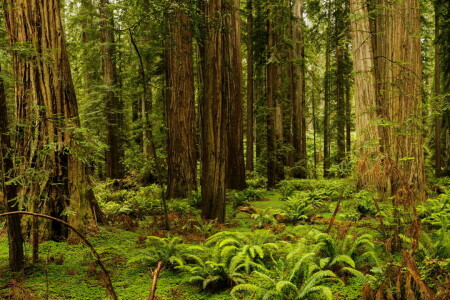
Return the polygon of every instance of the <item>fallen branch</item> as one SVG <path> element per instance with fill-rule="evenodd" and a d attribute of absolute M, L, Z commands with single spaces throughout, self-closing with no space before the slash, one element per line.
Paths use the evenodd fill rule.
<path fill-rule="evenodd" d="M 329 225 L 329 226 L 326 232 L 328 234 L 330 233 L 336 217 L 340 207 L 341 201 L 340 199 L 337 204 L 331 219 Z"/>
<path fill-rule="evenodd" d="M 148 300 L 154 300 L 155 298 L 155 292 L 157 287 L 157 283 L 158 277 L 164 265 L 164 262 L 162 261 L 158 262 L 157 268 L 153 271 L 153 275 L 152 284 L 150 291 L 150 295 Z"/>
<path fill-rule="evenodd" d="M 118 299 L 114 289 L 108 272 L 104 266 L 99 255 L 91 243 L 75 228 L 68 223 L 59 219 L 46 215 L 36 213 L 21 211 L 16 211 L 14 212 L 9 212 L 1 214 L 0 213 L 0 217 L 3 217 L 13 215 L 29 215 L 43 218 L 52 220 L 60 223 L 65 225 L 78 235 L 89 248 L 97 260 L 97 262 L 103 273 L 107 292 L 112 298 L 114 300 Z"/>

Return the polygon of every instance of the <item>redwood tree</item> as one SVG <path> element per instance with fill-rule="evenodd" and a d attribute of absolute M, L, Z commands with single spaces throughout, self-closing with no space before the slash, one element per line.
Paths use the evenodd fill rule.
<path fill-rule="evenodd" d="M 191 22 L 189 18 L 180 6 L 175 6 L 170 13 L 170 18 L 171 22 L 168 22 L 168 37 L 166 41 L 166 61 L 167 101 L 166 105 L 168 129 L 168 198 L 183 198 L 187 197 L 189 192 L 196 189 L 196 174 L 197 164 L 195 142 L 195 124 L 196 120 L 195 115 L 193 51 Z M 184 0 L 176 2 L 180 5 L 184 5 L 188 2 Z"/>
<path fill-rule="evenodd" d="M 211 0 L 205 2 L 205 14 L 207 26 L 204 42 L 204 96 L 201 104 L 201 138 L 202 142 L 201 157 L 202 164 L 201 171 L 202 217 L 208 219 L 216 219 L 220 222 L 224 222 L 225 218 L 225 168 L 226 158 L 228 154 L 226 144 L 226 116 L 224 116 L 224 101 L 222 93 L 223 67 L 223 60 L 222 19 L 222 14 L 224 7 L 222 0 Z"/>
<path fill-rule="evenodd" d="M 17 192 L 17 185 L 13 184 L 7 184 L 6 182 L 12 179 L 14 172 L 13 154 L 8 121 L 7 104 L 4 84 L 2 76 L 0 79 L 0 173 L 2 180 L 0 183 L 0 189 L 3 193 L 4 201 L 6 207 L 8 211 L 18 211 Z M 21 218 L 17 215 L 9 216 L 7 225 L 9 244 L 9 266 L 12 271 L 19 271 L 22 269 L 24 262 L 23 238 L 21 228 Z"/>
<path fill-rule="evenodd" d="M 226 167 L 226 174 L 227 188 L 241 190 L 246 187 L 243 137 L 244 133 L 243 122 L 242 76 L 241 32 L 240 11 L 240 0 L 225 0 L 224 5 L 225 13 L 223 21 L 223 74 L 223 96 L 226 104 L 227 132 L 228 153 Z"/>
<path fill-rule="evenodd" d="M 111 178 L 119 178 L 123 177 L 123 142 L 122 124 L 123 117 L 121 100 L 116 91 L 118 83 L 116 61 L 116 51 L 113 27 L 114 28 L 113 14 L 108 0 L 100 0 L 100 20 L 101 18 L 100 29 L 101 46 L 103 81 L 105 90 L 104 97 L 106 105 L 106 143 L 108 147 L 106 154 L 106 160 L 107 176 Z"/>
<path fill-rule="evenodd" d="M 15 172 L 21 183 L 18 187 L 18 197 L 20 202 L 25 204 L 36 203 L 35 209 L 59 218 L 68 218 L 70 223 L 77 227 L 87 226 L 90 219 L 89 200 L 86 195 L 90 187 L 86 178 L 84 165 L 75 154 L 80 150 L 78 109 L 69 64 L 64 33 L 61 21 L 59 0 L 42 1 L 38 0 L 6 0 L 4 8 L 5 25 L 12 47 L 12 66 L 15 78 L 15 93 L 17 128 L 17 138 L 14 152 L 19 161 Z M 68 234 L 58 223 L 52 223 L 50 237 L 57 239 Z M 63 213 L 70 208 L 73 213 L 65 217 Z"/>

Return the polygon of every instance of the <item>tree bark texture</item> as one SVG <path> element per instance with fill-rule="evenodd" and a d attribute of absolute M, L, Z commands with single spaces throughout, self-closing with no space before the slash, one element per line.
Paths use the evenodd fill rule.
<path fill-rule="evenodd" d="M 58 0 L 39 1 L 35 0 L 5 0 L 4 12 L 6 28 L 13 48 L 12 62 L 15 79 L 15 92 L 17 127 L 18 134 L 15 152 L 19 162 L 16 167 L 14 175 L 20 177 L 21 183 L 18 187 L 19 202 L 31 206 L 35 201 L 40 211 L 59 218 L 68 209 L 73 212 L 66 218 L 77 227 L 81 228 L 88 225 L 91 219 L 90 206 L 85 194 L 91 187 L 87 184 L 84 166 L 76 154 L 80 147 L 77 141 L 79 124 L 77 103 L 68 59 Z M 51 237 L 56 239 L 67 235 L 67 231 L 58 223 L 51 223 Z"/>
<path fill-rule="evenodd" d="M 435 52 L 434 84 L 434 94 L 435 98 L 434 113 L 436 114 L 434 118 L 434 129 L 435 169 L 435 176 L 439 177 L 442 172 L 442 145 L 441 140 L 442 124 L 441 107 L 440 103 L 441 89 L 441 79 L 440 56 L 439 38 L 440 32 L 439 28 L 440 26 L 440 16 L 439 9 L 436 2 L 435 4 L 435 44 L 434 48 Z"/>
<path fill-rule="evenodd" d="M 0 173 L 2 180 L 0 189 L 3 193 L 4 201 L 6 207 L 9 212 L 18 210 L 18 206 L 16 201 L 17 193 L 17 186 L 14 184 L 6 184 L 6 182 L 12 179 L 11 176 L 14 172 L 13 151 L 11 142 L 8 118 L 7 105 L 4 83 L 2 77 L 0 77 Z M 24 241 L 21 229 L 21 219 L 19 215 L 8 216 L 7 225 L 9 252 L 9 266 L 11 270 L 17 272 L 21 270 L 24 264 L 24 252 L 23 245 Z"/>
<path fill-rule="evenodd" d="M 195 112 L 195 99 L 193 53 L 192 34 L 191 22 L 189 18 L 181 9 L 177 7 L 170 13 L 169 32 L 168 38 L 166 41 L 166 63 L 167 101 L 166 105 L 167 109 L 168 137 L 168 188 L 167 192 L 168 198 L 186 198 L 190 191 L 196 190 L 196 177 L 197 165 L 195 139 L 195 125 L 196 121 Z M 187 3 L 185 0 L 179 2 Z"/>
<path fill-rule="evenodd" d="M 266 74 L 267 81 L 266 85 L 267 93 L 267 141 L 267 168 L 268 188 L 274 188 L 277 183 L 277 152 L 276 127 L 275 129 L 276 121 L 276 87 L 277 67 L 275 63 L 271 61 L 269 55 L 269 60 L 267 64 L 267 76 Z M 275 41 L 273 23 L 270 19 L 267 21 L 268 49 L 272 49 L 276 46 Z"/>
<path fill-rule="evenodd" d="M 226 106 L 227 132 L 228 154 L 226 166 L 226 178 L 227 188 L 239 190 L 243 190 L 246 186 L 245 175 L 245 164 L 243 139 L 244 135 L 243 120 L 242 76 L 241 30 L 240 13 L 240 0 L 223 0 L 225 14 L 223 20 L 223 51 L 224 56 L 223 61 L 223 95 Z"/>
<path fill-rule="evenodd" d="M 254 53 L 253 44 L 253 0 L 247 0 L 247 15 L 248 13 L 247 22 L 247 106 L 246 139 L 246 170 L 250 171 L 254 171 L 254 58 L 253 51 Z"/>
<path fill-rule="evenodd" d="M 422 201 L 425 197 L 425 185 L 423 139 L 422 90 L 422 76 L 419 2 L 415 0 L 405 0 L 393 2 L 385 0 L 376 0 L 379 8 L 376 23 L 375 72 L 377 88 L 377 101 L 378 113 L 381 120 L 380 132 L 381 136 L 381 149 L 383 153 L 383 161 L 385 165 L 385 183 L 384 188 L 387 196 L 395 195 L 406 190 L 414 194 L 414 199 Z M 395 166 L 394 171 L 389 169 L 391 164 Z M 402 202 L 401 198 L 396 200 Z"/>
<path fill-rule="evenodd" d="M 394 2 L 378 0 L 375 27 L 369 20 L 369 9 L 366 1 L 351 0 L 351 9 L 355 17 L 352 23 L 353 51 L 354 56 L 357 144 L 359 155 L 357 170 L 360 184 L 376 190 L 384 197 L 396 196 L 396 204 L 424 199 L 424 175 L 422 102 L 421 93 L 421 55 L 419 13 L 419 3 L 415 0 L 406 0 Z"/>
<path fill-rule="evenodd" d="M 226 134 L 225 130 L 226 124 L 226 116 L 223 114 L 225 105 L 222 94 L 223 44 L 221 26 L 222 15 L 224 6 L 222 0 L 210 0 L 205 3 L 205 15 L 207 19 L 207 31 L 204 43 L 205 55 L 205 62 L 204 85 L 205 90 L 204 101 L 201 105 L 202 107 L 201 125 L 202 149 L 201 185 L 202 203 L 202 217 L 206 219 L 216 219 L 220 222 L 224 222 L 225 218 L 225 166 L 227 154 Z"/>
<path fill-rule="evenodd" d="M 108 146 L 106 153 L 106 160 L 107 176 L 114 179 L 123 177 L 124 172 L 123 167 L 123 136 L 121 122 L 123 121 L 122 106 L 120 98 L 116 90 L 118 82 L 117 76 L 116 57 L 116 49 L 113 28 L 114 28 L 112 11 L 109 6 L 109 0 L 100 0 L 100 17 L 101 21 L 100 26 L 102 64 L 103 81 L 105 89 L 105 93 L 104 98 L 106 106 L 106 143 Z"/>
<path fill-rule="evenodd" d="M 293 36 L 292 38 L 294 42 L 293 55 L 293 64 L 292 79 L 293 93 L 291 101 L 292 138 L 294 153 L 293 157 L 295 165 L 293 175 L 294 178 L 307 178 L 307 164 L 306 141 L 306 127 L 304 123 L 305 116 L 304 73 L 303 48 L 303 36 L 302 27 L 303 23 L 302 10 L 302 0 L 296 0 L 293 6 Z"/>

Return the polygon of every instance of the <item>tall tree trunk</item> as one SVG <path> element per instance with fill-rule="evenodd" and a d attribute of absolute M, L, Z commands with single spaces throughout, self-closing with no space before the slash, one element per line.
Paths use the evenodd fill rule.
<path fill-rule="evenodd" d="M 0 173 L 2 180 L 0 189 L 3 193 L 4 201 L 6 207 L 8 211 L 18 211 L 18 202 L 16 201 L 17 193 L 17 186 L 14 184 L 6 184 L 7 181 L 11 180 L 14 173 L 13 152 L 8 123 L 8 116 L 5 89 L 2 76 L 0 79 Z M 21 270 L 24 264 L 24 253 L 23 244 L 24 240 L 22 235 L 21 226 L 21 219 L 19 215 L 8 216 L 7 223 L 9 250 L 9 266 L 11 270 L 17 272 Z"/>
<path fill-rule="evenodd" d="M 277 152 L 276 127 L 276 86 L 277 74 L 276 72 L 278 68 L 274 62 L 270 60 L 270 52 L 269 54 L 267 68 L 267 81 L 266 85 L 267 91 L 267 110 L 268 108 L 267 117 L 267 168 L 268 188 L 274 188 L 277 183 Z M 273 20 L 268 20 L 267 23 L 268 45 L 268 49 L 272 50 L 276 45 L 275 41 L 273 24 Z"/>
<path fill-rule="evenodd" d="M 442 148 L 441 141 L 442 121 L 440 100 L 441 92 L 441 79 L 440 56 L 439 37 L 440 31 L 439 33 L 440 19 L 439 8 L 437 7 L 437 3 L 435 3 L 435 44 L 434 48 L 435 52 L 435 58 L 434 81 L 434 86 L 435 106 L 434 113 L 436 114 L 434 118 L 434 136 L 435 146 L 434 144 L 435 152 L 435 176 L 439 177 L 442 172 Z"/>
<path fill-rule="evenodd" d="M 196 172 L 197 166 L 195 142 L 195 124 L 196 120 L 195 113 L 195 100 L 193 55 L 192 34 L 191 22 L 189 18 L 180 8 L 176 7 L 171 12 L 169 16 L 171 21 L 168 25 L 169 29 L 168 38 L 166 41 L 166 66 L 167 100 L 166 106 L 168 127 L 168 183 L 167 198 L 186 198 L 190 191 L 196 190 Z M 186 4 L 186 0 L 182 0 L 180 4 Z"/>
<path fill-rule="evenodd" d="M 325 76 L 324 89 L 325 93 L 324 98 L 324 105 L 323 128 L 323 176 L 326 178 L 330 177 L 331 158 L 330 151 L 330 113 L 331 91 L 330 92 L 331 85 L 330 81 L 331 73 L 331 53 L 329 37 L 326 43 L 326 57 Z"/>
<path fill-rule="evenodd" d="M 337 141 L 337 163 L 342 163 L 345 158 L 345 122 L 346 124 L 345 116 L 345 93 L 344 70 L 344 49 L 340 46 L 338 40 L 336 47 L 336 51 L 335 55 L 336 57 L 336 95 L 337 103 L 336 101 L 337 125 Z"/>
<path fill-rule="evenodd" d="M 223 100 L 222 91 L 223 46 L 221 26 L 222 14 L 224 6 L 222 0 L 210 0 L 205 3 L 205 15 L 207 19 L 207 31 L 204 43 L 205 47 L 205 72 L 204 76 L 205 92 L 204 102 L 202 104 L 201 128 L 202 136 L 202 167 L 201 182 L 202 204 L 202 217 L 208 219 L 215 219 L 223 223 L 225 220 L 225 168 L 226 158 L 228 154 L 227 148 L 225 127 L 226 125 L 226 117 L 223 113 L 225 104 Z"/>
<path fill-rule="evenodd" d="M 347 79 L 345 85 L 345 119 L 346 141 L 345 145 L 346 151 L 346 156 L 349 157 L 351 156 L 351 132 L 352 118 L 351 113 L 352 109 L 351 102 L 351 92 L 350 81 L 351 80 Z"/>
<path fill-rule="evenodd" d="M 293 94 L 291 101 L 292 136 L 294 155 L 294 164 L 296 164 L 293 174 L 294 178 L 307 178 L 306 151 L 306 129 L 304 124 L 305 114 L 305 107 L 304 102 L 305 98 L 304 93 L 304 73 L 303 50 L 303 40 L 302 25 L 303 21 L 302 16 L 302 0 L 296 0 L 293 6 L 293 15 L 294 19 L 293 26 L 293 41 L 295 41 L 293 52 L 293 74 L 292 78 Z"/>
<path fill-rule="evenodd" d="M 358 178 L 360 187 L 376 189 L 376 174 L 373 173 L 374 168 L 373 166 L 378 157 L 379 150 L 378 133 L 376 123 L 377 116 L 376 109 L 376 90 L 374 70 L 374 59 L 372 29 L 370 22 L 369 11 L 370 11 L 368 3 L 363 3 L 359 0 L 350 0 L 350 7 L 353 18 L 351 24 L 353 58 L 354 64 L 354 82 L 356 126 L 356 149 L 358 158 L 357 169 Z"/>
<path fill-rule="evenodd" d="M 246 170 L 250 171 L 254 171 L 254 74 L 253 41 L 253 0 L 247 0 L 247 15 L 248 13 L 247 22 L 247 128 L 246 135 L 247 139 L 246 144 Z"/>
<path fill-rule="evenodd" d="M 122 178 L 124 173 L 123 166 L 123 147 L 122 143 L 123 135 L 120 123 L 123 118 L 121 100 L 116 91 L 118 82 L 117 80 L 116 53 L 114 34 L 113 13 L 110 7 L 108 0 L 100 0 L 100 15 L 101 21 L 100 25 L 102 62 L 103 80 L 106 91 L 104 97 L 106 105 L 107 139 L 108 150 L 106 152 L 106 160 L 107 176 L 111 178 Z"/>
<path fill-rule="evenodd" d="M 78 142 L 77 131 L 79 124 L 77 103 L 69 65 L 65 39 L 61 21 L 59 0 L 49 0 L 44 2 L 36 0 L 5 0 L 4 12 L 6 27 L 12 45 L 13 69 L 16 80 L 15 91 L 17 126 L 18 138 L 16 142 L 16 157 L 20 158 L 16 174 L 22 177 L 25 183 L 18 187 L 18 197 L 26 203 L 38 203 L 41 211 L 56 217 L 66 219 L 76 227 L 81 228 L 88 225 L 91 219 L 90 204 L 86 196 L 90 187 L 86 179 L 84 164 L 73 154 L 81 150 L 81 146 Z M 67 236 L 67 230 L 58 223 L 52 223 L 50 235 L 53 239 L 58 239 L 62 236 Z M 66 217 L 62 213 L 70 208 L 74 213 Z M 26 51 L 15 46 L 16 43 L 28 46 Z M 34 171 L 30 178 L 30 170 Z"/>
<path fill-rule="evenodd" d="M 224 20 L 223 49 L 224 53 L 223 72 L 223 95 L 226 105 L 228 155 L 226 165 L 226 177 L 227 187 L 231 189 L 242 190 L 246 187 L 245 176 L 245 167 L 243 138 L 244 134 L 243 123 L 242 75 L 241 33 L 240 10 L 240 0 L 224 0 Z"/>
<path fill-rule="evenodd" d="M 395 195 L 398 203 L 405 201 L 423 200 L 425 195 L 424 159 L 423 144 L 422 83 L 421 45 L 420 36 L 420 17 L 419 4 L 417 0 L 406 0 L 395 2 L 391 2 L 387 0 L 377 0 L 377 4 L 380 8 L 376 23 L 375 74 L 377 82 L 377 105 L 380 109 L 378 113 L 382 123 L 381 130 L 381 144 L 386 167 L 384 177 L 384 187 L 387 197 Z M 403 193 L 405 188 L 415 196 L 408 197 Z M 395 166 L 393 173 L 387 168 L 391 163 Z"/>

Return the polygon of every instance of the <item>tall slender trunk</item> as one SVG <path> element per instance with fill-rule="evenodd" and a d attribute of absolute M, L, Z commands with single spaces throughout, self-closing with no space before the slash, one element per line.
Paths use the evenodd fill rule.
<path fill-rule="evenodd" d="M 336 97 L 337 129 L 337 141 L 337 163 L 343 162 L 345 158 L 345 107 L 345 93 L 344 70 L 344 49 L 338 44 L 336 47 Z"/>
<path fill-rule="evenodd" d="M 267 64 L 267 81 L 266 85 L 267 91 L 267 110 L 268 108 L 267 117 L 267 166 L 268 188 L 275 188 L 277 181 L 277 159 L 276 128 L 276 106 L 275 93 L 277 72 L 277 67 L 274 62 L 269 60 Z M 273 24 L 271 20 L 267 20 L 268 49 L 273 49 L 275 45 Z"/>
<path fill-rule="evenodd" d="M 293 96 L 291 100 L 292 106 L 291 110 L 292 128 L 292 138 L 294 153 L 294 164 L 296 164 L 293 174 L 294 178 L 307 178 L 306 151 L 306 130 L 304 122 L 305 118 L 304 73 L 303 50 L 303 38 L 302 25 L 303 21 L 302 16 L 302 0 L 296 0 L 293 6 L 293 17 L 294 17 L 292 38 L 295 42 L 293 52 L 293 73 L 291 85 L 293 86 Z"/>
<path fill-rule="evenodd" d="M 434 113 L 436 114 L 434 118 L 434 136 L 435 146 L 434 144 L 435 152 L 435 175 L 438 177 L 442 174 L 442 157 L 441 142 L 442 120 L 440 105 L 441 85 L 441 79 L 440 56 L 439 38 L 440 30 L 440 19 L 439 8 L 437 7 L 437 3 L 435 3 L 435 42 L 434 46 L 435 56 L 434 83 L 434 88 L 435 104 Z"/>
<path fill-rule="evenodd" d="M 101 20 L 100 24 L 101 46 L 103 78 L 105 89 L 105 96 L 106 110 L 105 112 L 107 125 L 106 127 L 107 135 L 106 143 L 108 146 L 106 153 L 106 160 L 107 176 L 111 178 L 119 178 L 123 177 L 123 145 L 122 141 L 123 137 L 122 130 L 120 123 L 123 118 L 121 101 L 116 90 L 118 82 L 117 80 L 116 51 L 113 28 L 114 28 L 112 11 L 108 0 L 100 0 L 100 16 Z"/>
<path fill-rule="evenodd" d="M 331 160 L 330 151 L 330 112 L 331 92 L 330 90 L 331 86 L 330 82 L 331 72 L 331 53 L 329 37 L 326 43 L 326 58 L 324 90 L 325 90 L 324 101 L 323 131 L 323 176 L 327 179 L 330 175 Z"/>
<path fill-rule="evenodd" d="M 11 180 L 14 173 L 13 152 L 12 145 L 9 131 L 7 105 L 4 83 L 2 77 L 0 77 L 0 173 L 2 180 L 0 189 L 3 193 L 4 201 L 6 207 L 8 211 L 18 211 L 18 202 L 16 201 L 17 193 L 17 186 L 14 184 L 6 184 L 7 181 Z M 19 215 L 8 216 L 7 222 L 9 253 L 9 266 L 11 270 L 16 272 L 21 270 L 24 264 L 24 253 L 23 244 L 24 240 L 22 235 L 21 226 L 21 219 Z"/>
<path fill-rule="evenodd" d="M 253 41 L 253 0 L 247 0 L 247 15 L 248 13 L 247 22 L 247 128 L 246 135 L 247 139 L 246 144 L 246 170 L 250 171 L 254 171 L 254 74 Z"/>
<path fill-rule="evenodd" d="M 205 3 L 205 13 L 207 24 L 206 37 L 204 41 L 205 57 L 205 72 L 204 80 L 205 96 L 203 100 L 201 112 L 202 153 L 202 172 L 201 176 L 202 210 L 202 217 L 208 219 L 216 219 L 222 223 L 225 221 L 225 168 L 226 158 L 228 154 L 227 148 L 225 127 L 226 125 L 226 116 L 223 115 L 225 102 L 224 104 L 222 93 L 223 44 L 221 26 L 222 14 L 224 6 L 222 0 L 210 0 Z"/>
<path fill-rule="evenodd" d="M 224 56 L 223 67 L 223 97 L 226 104 L 227 133 L 228 155 L 226 165 L 226 179 L 227 187 L 231 189 L 241 190 L 245 188 L 246 184 L 245 179 L 245 165 L 243 139 L 244 135 L 243 120 L 242 78 L 241 30 L 240 13 L 240 0 L 224 0 L 224 6 L 225 14 L 223 20 L 224 24 L 223 45 Z"/>
<path fill-rule="evenodd" d="M 167 198 L 186 198 L 190 191 L 196 190 L 196 174 L 197 164 L 195 142 L 195 124 L 196 120 L 195 113 L 195 99 L 193 54 L 192 33 L 191 22 L 188 16 L 179 8 L 175 8 L 169 15 L 171 21 L 168 25 L 168 37 L 166 41 L 166 66 L 167 100 L 166 106 L 168 129 L 168 179 Z M 185 4 L 186 0 L 182 0 L 180 4 Z"/>

